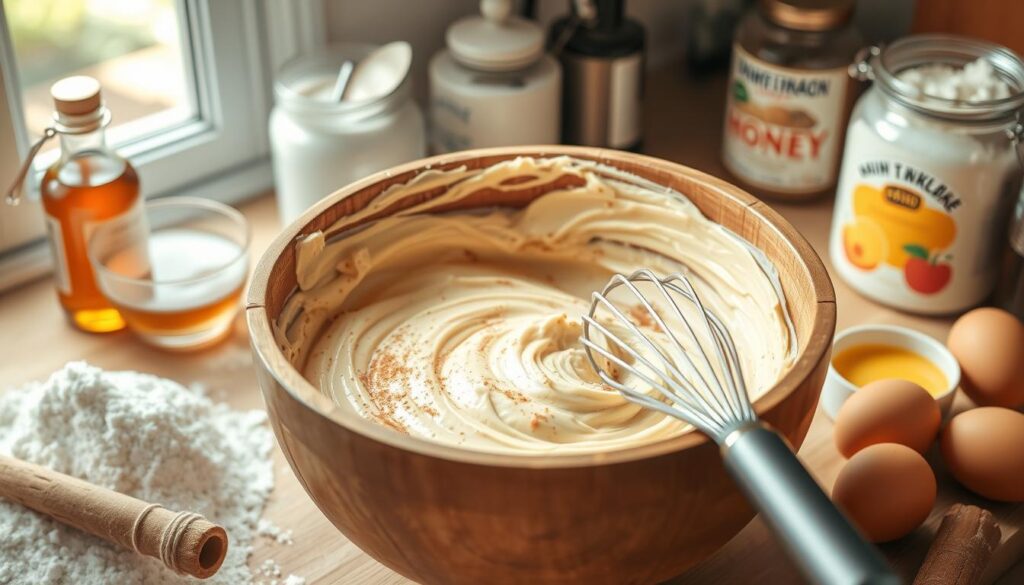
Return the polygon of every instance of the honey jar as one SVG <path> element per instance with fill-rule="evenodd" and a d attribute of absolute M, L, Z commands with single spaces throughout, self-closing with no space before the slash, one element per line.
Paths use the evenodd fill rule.
<path fill-rule="evenodd" d="M 737 180 L 756 195 L 783 200 L 806 200 L 829 193 L 835 184 L 845 121 L 851 99 L 851 84 L 846 71 L 861 43 L 859 35 L 851 23 L 853 0 L 762 0 L 742 20 L 736 33 L 724 124 L 722 158 L 725 166 Z"/>

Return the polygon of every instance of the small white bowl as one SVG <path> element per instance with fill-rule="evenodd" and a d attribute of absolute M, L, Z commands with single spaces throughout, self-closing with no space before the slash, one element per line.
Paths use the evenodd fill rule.
<path fill-rule="evenodd" d="M 921 332 L 904 327 L 892 325 L 863 325 L 849 328 L 839 333 L 834 340 L 832 350 L 832 358 L 848 348 L 865 344 L 883 344 L 902 348 L 914 352 L 935 364 L 942 371 L 948 382 L 948 386 L 942 394 L 935 396 L 944 417 L 947 415 L 954 399 L 961 375 L 959 364 L 944 344 Z M 821 405 L 827 415 L 834 420 L 843 404 L 858 388 L 839 374 L 830 361 L 821 396 Z"/>

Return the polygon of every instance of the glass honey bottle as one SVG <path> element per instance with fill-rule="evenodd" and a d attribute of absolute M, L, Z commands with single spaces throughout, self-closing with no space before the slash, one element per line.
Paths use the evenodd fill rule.
<path fill-rule="evenodd" d="M 107 146 L 104 131 L 112 116 L 102 101 L 100 83 L 91 77 L 75 76 L 60 80 L 51 87 L 51 94 L 55 106 L 53 130 L 60 138 L 60 157 L 45 173 L 40 186 L 47 236 L 53 255 L 54 279 L 60 303 L 74 326 L 84 331 L 97 333 L 117 331 L 126 326 L 121 315 L 104 297 L 97 285 L 87 251 L 88 238 L 98 225 L 114 222 L 128 246 L 144 234 L 139 182 L 136 172 L 130 163 Z"/>

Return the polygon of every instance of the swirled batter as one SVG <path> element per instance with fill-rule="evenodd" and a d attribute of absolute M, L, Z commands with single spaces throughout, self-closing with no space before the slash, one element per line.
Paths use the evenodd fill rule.
<path fill-rule="evenodd" d="M 297 246 L 298 289 L 285 307 L 277 327 L 279 345 L 310 381 L 345 410 L 417 437 L 492 452 L 594 452 L 630 447 L 685 433 L 687 425 L 633 404 L 602 383 L 590 367 L 578 338 L 592 291 L 601 289 L 612 273 L 647 267 L 659 273 L 687 272 L 706 305 L 722 319 L 734 338 L 752 399 L 772 386 L 793 361 L 796 343 L 776 271 L 758 250 L 725 228 L 706 219 L 688 200 L 675 191 L 597 163 L 561 157 L 549 159 L 520 158 L 480 170 L 429 171 L 378 196 L 369 206 L 326 230 L 307 237 Z M 520 208 L 506 206 L 474 211 L 453 211 L 451 206 L 469 198 L 508 202 L 539 189 L 546 193 Z M 642 312 L 630 312 L 654 336 L 664 335 Z M 626 379 L 630 385 L 655 396 L 639 379 Z M 393 206 L 407 207 L 380 220 L 376 217 Z M 422 195 L 444 193 L 426 201 Z"/>

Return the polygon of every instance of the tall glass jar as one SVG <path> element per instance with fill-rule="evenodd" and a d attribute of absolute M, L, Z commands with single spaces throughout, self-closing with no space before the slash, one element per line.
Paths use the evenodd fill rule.
<path fill-rule="evenodd" d="M 947 35 L 922 35 L 902 39 L 883 49 L 869 48 L 850 71 L 858 77 L 875 81 L 852 111 L 838 186 L 830 240 L 830 257 L 838 274 L 863 295 L 898 309 L 925 314 L 948 314 L 979 304 L 992 290 L 998 271 L 997 253 L 1006 230 L 1010 207 L 1021 186 L 1021 167 L 1016 154 L 1019 115 L 1024 104 L 1024 62 L 1010 50 L 984 41 Z M 1009 97 L 984 101 L 961 101 L 928 96 L 900 79 L 901 72 L 922 66 L 939 64 L 959 68 L 978 59 L 986 59 L 998 77 L 1009 86 Z"/>
<path fill-rule="evenodd" d="M 327 50 L 299 58 L 285 65 L 275 80 L 274 89 L 276 103 L 270 117 L 269 130 L 279 212 L 284 223 L 290 222 L 319 200 L 349 183 L 385 168 L 426 156 L 426 139 L 423 116 L 411 97 L 410 81 L 408 77 L 390 94 L 371 100 L 332 102 L 329 98 L 343 61 L 359 62 L 376 47 L 369 45 L 345 43 L 333 46 Z"/>
<path fill-rule="evenodd" d="M 723 133 L 722 162 L 738 182 L 759 196 L 788 201 L 808 200 L 829 193 L 835 185 L 844 130 L 853 95 L 847 69 L 863 42 L 852 22 L 853 0 L 760 0 L 746 14 L 736 30 Z"/>

